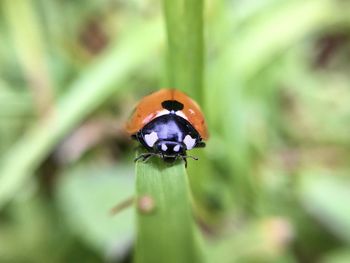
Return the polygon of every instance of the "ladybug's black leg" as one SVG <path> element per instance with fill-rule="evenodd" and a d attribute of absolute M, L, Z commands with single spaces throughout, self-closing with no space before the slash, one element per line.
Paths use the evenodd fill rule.
<path fill-rule="evenodd" d="M 185 168 L 187 168 L 187 161 L 186 156 L 181 156 L 183 155 L 179 156 L 177 157 L 179 157 L 183 160 L 185 164 Z"/>
<path fill-rule="evenodd" d="M 133 160 L 135 161 L 133 162 L 136 162 L 140 160 L 141 158 L 143 162 L 145 162 L 151 157 L 155 155 L 154 153 L 144 153 L 142 154 L 141 154 Z"/>
<path fill-rule="evenodd" d="M 144 158 L 143 161 L 143 162 L 147 162 L 152 156 L 155 156 L 155 154 L 150 154 Z"/>
<path fill-rule="evenodd" d="M 134 159 L 134 162 L 136 162 L 140 160 L 141 159 L 143 159 L 144 161 L 145 155 L 146 154 L 142 154 L 138 156 Z"/>
<path fill-rule="evenodd" d="M 182 159 L 185 163 L 185 167 L 187 168 L 187 158 L 192 158 L 194 160 L 198 160 L 198 157 L 187 155 L 183 155 L 185 156 L 181 156 Z"/>
<path fill-rule="evenodd" d="M 195 148 L 204 148 L 206 146 L 205 142 L 201 142 L 203 141 L 199 142 L 195 145 Z"/>
<path fill-rule="evenodd" d="M 187 158 L 192 158 L 194 160 L 199 160 L 199 158 L 194 156 L 188 155 L 182 157 Z"/>

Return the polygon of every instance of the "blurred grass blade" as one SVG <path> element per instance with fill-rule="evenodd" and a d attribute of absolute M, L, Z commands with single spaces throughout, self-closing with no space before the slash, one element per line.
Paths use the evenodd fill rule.
<path fill-rule="evenodd" d="M 320 262 L 323 263 L 346 263 L 350 262 L 350 249 L 348 248 L 341 248 L 327 254 Z"/>
<path fill-rule="evenodd" d="M 164 0 L 164 6 L 166 23 L 168 40 L 168 72 L 169 84 L 171 87 L 186 91 L 199 102 L 202 101 L 201 94 L 203 83 L 203 48 L 204 44 L 203 37 L 203 0 Z"/>
<path fill-rule="evenodd" d="M 225 236 L 218 242 L 209 244 L 207 251 L 210 262 L 231 263 L 238 262 L 294 262 L 292 261 L 282 261 L 283 257 L 286 257 L 286 249 L 291 240 L 293 231 L 289 222 L 285 218 L 273 217 L 262 219 L 260 219 L 241 226 L 235 232 Z"/>
<path fill-rule="evenodd" d="M 253 20 L 247 21 L 245 27 L 243 28 L 234 35 L 231 41 L 224 41 L 223 47 L 219 50 L 221 52 L 212 63 L 208 71 L 210 74 L 208 77 L 209 85 L 206 86 L 206 106 L 208 119 L 218 127 L 220 124 L 221 116 L 227 112 L 228 107 L 235 104 L 229 99 L 234 98 L 236 92 L 246 92 L 245 82 L 250 80 L 256 74 L 275 61 L 276 57 L 314 32 L 317 32 L 333 24 L 339 23 L 349 17 L 347 6 L 343 6 L 336 2 L 327 0 L 314 0 L 310 1 L 286 1 L 272 10 L 267 12 Z M 229 106 L 224 103 L 218 104 L 217 101 L 223 101 L 226 97 L 229 102 Z M 240 84 L 243 91 L 235 91 Z M 231 16 L 230 9 L 228 13 L 224 13 L 225 16 Z M 290 25 L 287 31 L 285 25 Z M 217 89 L 225 89 L 218 92 Z M 345 12 L 338 12 L 343 9 Z M 218 88 L 209 88 L 214 86 Z"/>
<path fill-rule="evenodd" d="M 301 183 L 301 190 L 300 195 L 302 203 L 311 214 L 320 222 L 336 235 L 345 241 L 350 245 L 350 207 L 347 201 L 350 200 L 350 180 L 345 178 L 334 177 L 334 175 L 326 175 L 323 173 L 317 172 L 319 173 L 305 174 L 303 175 Z"/>
<path fill-rule="evenodd" d="M 137 222 L 138 234 L 135 251 L 135 262 L 140 263 L 159 263 L 163 262 L 172 263 L 190 263 L 201 262 L 200 256 L 198 252 L 197 242 L 190 202 L 190 196 L 186 171 L 182 162 L 170 166 L 161 160 L 154 160 L 154 162 L 145 163 L 139 162 L 136 167 L 137 215 Z"/>
<path fill-rule="evenodd" d="M 312 33 L 326 28 L 342 21 L 348 20 L 349 14 L 349 5 L 346 3 L 341 3 L 328 0 L 313 0 L 309 1 L 286 1 L 280 6 L 251 21 L 245 28 L 239 32 L 239 37 L 234 36 L 234 41 L 228 44 L 226 50 L 233 54 L 225 54 L 224 57 L 230 57 L 234 69 L 235 75 L 247 79 L 251 78 L 255 74 L 265 68 L 263 67 L 272 61 L 280 54 L 296 43 Z M 285 29 L 288 24 L 288 30 Z"/>
<path fill-rule="evenodd" d="M 316 32 L 338 21 L 344 20 L 345 12 L 335 16 L 341 8 L 339 3 L 327 0 L 298 1 L 285 1 L 274 8 L 246 21 L 227 44 L 221 49 L 221 53 L 211 65 L 209 80 L 206 91 L 205 102 L 208 113 L 209 122 L 224 136 L 226 142 L 224 146 L 231 168 L 229 175 L 229 187 L 232 191 L 236 203 L 243 203 L 250 211 L 254 211 L 259 205 L 260 185 L 252 169 L 256 156 L 252 149 L 254 144 L 252 139 L 257 133 L 253 129 L 253 123 L 259 123 L 260 117 L 254 111 L 258 103 L 251 98 L 249 93 L 252 89 L 252 77 L 263 70 L 266 65 L 271 65 L 277 56 L 300 41 L 312 32 Z M 257 79 L 258 83 L 263 87 L 263 78 Z M 228 9 L 226 16 L 232 15 L 232 10 Z M 222 115 L 229 121 L 222 122 Z M 260 138 L 267 136 L 259 132 Z M 263 96 L 257 100 L 263 102 Z M 265 95 L 270 90 L 265 89 Z M 288 30 L 285 29 L 288 24 Z"/>
<path fill-rule="evenodd" d="M 2 3 L 3 10 L 8 24 L 17 57 L 27 80 L 28 85 L 31 91 L 36 103 L 38 114 L 41 115 L 47 110 L 51 103 L 54 96 L 53 91 L 53 85 L 48 66 L 47 51 L 45 48 L 45 43 L 41 26 L 38 20 L 37 14 L 32 1 L 10 0 L 4 0 Z"/>
<path fill-rule="evenodd" d="M 33 125 L 32 129 L 26 133 L 23 137 L 7 154 L 2 161 L 0 172 L 0 208 L 13 197 L 24 183 L 25 179 L 29 177 L 37 167 L 57 143 L 80 122 L 114 93 L 121 88 L 121 84 L 125 79 L 132 72 L 144 62 L 153 57 L 162 40 L 162 31 L 160 21 L 156 19 L 131 31 L 130 35 L 124 37 L 122 41 L 116 45 L 111 47 L 97 62 L 89 67 L 77 80 L 73 82 L 67 94 L 60 99 L 56 108 L 43 120 Z"/>

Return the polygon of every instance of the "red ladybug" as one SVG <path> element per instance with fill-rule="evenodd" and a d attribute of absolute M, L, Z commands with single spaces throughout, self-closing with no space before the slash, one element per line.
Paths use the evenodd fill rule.
<path fill-rule="evenodd" d="M 139 102 L 126 125 L 126 130 L 132 137 L 140 142 L 148 151 L 137 157 L 134 161 L 141 160 L 146 161 L 153 156 L 157 156 L 170 163 L 179 158 L 183 159 L 187 166 L 186 158 L 190 157 L 197 160 L 196 157 L 186 155 L 186 151 L 194 148 L 205 147 L 203 140 L 208 140 L 208 132 L 204 117 L 197 103 L 180 91 L 172 89 L 163 89 L 145 97 Z"/>

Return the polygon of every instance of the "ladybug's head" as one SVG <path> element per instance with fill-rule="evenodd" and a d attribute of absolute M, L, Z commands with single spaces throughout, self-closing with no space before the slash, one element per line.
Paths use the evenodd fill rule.
<path fill-rule="evenodd" d="M 159 140 L 154 143 L 152 150 L 146 153 L 142 153 L 142 154 L 135 158 L 135 161 L 142 160 L 142 161 L 146 161 L 153 156 L 157 156 L 161 158 L 166 162 L 168 163 L 172 163 L 176 161 L 178 159 L 182 159 L 185 163 L 185 167 L 187 167 L 187 158 L 191 158 L 195 160 L 198 160 L 198 158 L 194 156 L 186 155 L 186 145 L 183 143 L 174 141 L 166 140 Z"/>
<path fill-rule="evenodd" d="M 160 140 L 155 143 L 154 147 L 154 151 L 165 157 L 163 159 L 170 162 L 175 161 L 176 157 L 180 156 L 181 155 L 185 155 L 186 147 L 183 143 L 173 141 L 165 140 Z"/>

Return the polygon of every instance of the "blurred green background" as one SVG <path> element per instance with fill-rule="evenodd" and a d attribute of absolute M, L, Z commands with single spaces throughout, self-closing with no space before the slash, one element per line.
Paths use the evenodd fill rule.
<path fill-rule="evenodd" d="M 350 3 L 346 1 L 326 0 L 297 0 L 205 1 L 203 11 L 203 28 L 201 22 L 201 1 L 188 0 L 191 11 L 181 20 L 181 1 L 131 0 L 1 0 L 0 5 L 0 262 L 131 262 L 136 232 L 133 209 L 127 209 L 112 217 L 109 212 L 113 206 L 134 195 L 134 145 L 123 131 L 123 125 L 135 103 L 146 94 L 172 83 L 172 74 L 188 64 L 193 66 L 194 82 L 186 86 L 186 75 L 176 87 L 188 93 L 200 103 L 206 115 L 211 137 L 205 149 L 191 151 L 201 159 L 197 162 L 189 160 L 188 174 L 194 202 L 194 215 L 203 240 L 203 255 L 207 262 L 350 262 L 350 132 Z M 193 32 L 180 31 L 191 23 Z M 175 53 L 182 49 L 188 53 Z"/>

